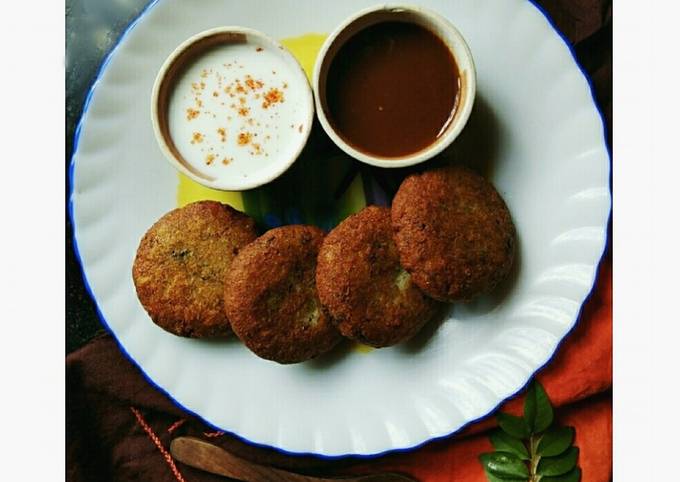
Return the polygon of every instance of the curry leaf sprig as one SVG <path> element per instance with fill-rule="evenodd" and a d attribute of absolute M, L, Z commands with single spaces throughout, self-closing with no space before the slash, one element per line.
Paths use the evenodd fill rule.
<path fill-rule="evenodd" d="M 573 445 L 574 431 L 573 427 L 563 427 L 553 424 L 554 418 L 553 408 L 544 389 L 537 381 L 533 381 L 527 391 L 523 418 L 503 413 L 497 413 L 497 420 L 500 428 L 489 436 L 495 452 L 481 454 L 479 458 L 489 481 L 494 482 L 522 481 L 527 482 L 579 482 L 582 472 L 577 466 L 579 449 Z"/>

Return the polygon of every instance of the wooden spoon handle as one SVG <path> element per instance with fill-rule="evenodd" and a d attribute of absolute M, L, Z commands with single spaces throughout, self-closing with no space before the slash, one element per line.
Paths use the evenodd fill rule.
<path fill-rule="evenodd" d="M 347 482 L 408 482 L 414 480 L 401 475 L 389 473 L 358 476 L 343 478 L 323 478 L 307 476 L 249 462 L 236 456 L 217 446 L 203 440 L 192 437 L 178 437 L 171 442 L 170 451 L 173 457 L 184 464 L 215 474 L 221 475 L 242 481 L 250 482 L 336 482 L 340 480 Z"/>
<path fill-rule="evenodd" d="M 200 439 L 192 437 L 178 437 L 171 442 L 170 451 L 173 457 L 181 462 L 193 467 L 209 472 L 248 482 L 252 481 L 273 482 L 318 482 L 318 479 L 252 463 L 238 457 L 217 446 Z"/>

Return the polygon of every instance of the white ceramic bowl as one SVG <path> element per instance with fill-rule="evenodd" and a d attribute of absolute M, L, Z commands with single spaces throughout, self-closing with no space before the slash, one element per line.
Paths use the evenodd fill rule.
<path fill-rule="evenodd" d="M 476 72 L 471 52 L 465 40 L 458 30 L 445 18 L 434 12 L 419 6 L 397 5 L 379 5 L 362 10 L 347 19 L 329 35 L 321 48 L 315 64 L 313 82 L 317 115 L 323 128 L 336 145 L 349 155 L 363 162 L 377 167 L 396 168 L 414 165 L 425 161 L 440 153 L 454 141 L 466 124 L 473 107 L 476 90 Z M 328 70 L 335 56 L 343 45 L 358 32 L 377 23 L 395 20 L 412 23 L 428 29 L 440 38 L 450 50 L 458 68 L 460 79 L 460 92 L 454 116 L 446 129 L 435 142 L 423 149 L 401 157 L 382 157 L 359 151 L 343 140 L 334 128 L 328 118 L 328 109 L 326 101 L 326 83 Z"/>
<path fill-rule="evenodd" d="M 294 163 L 307 141 L 314 120 L 314 105 L 312 91 L 302 67 L 289 51 L 280 44 L 262 33 L 249 28 L 230 26 L 210 29 L 192 36 L 179 45 L 164 62 L 158 73 L 153 87 L 151 101 L 151 114 L 154 133 L 161 150 L 170 164 L 195 181 L 210 188 L 229 191 L 242 191 L 268 183 L 282 174 Z M 244 93 L 226 92 L 223 87 L 229 79 L 245 79 L 249 72 L 258 73 L 254 78 L 267 78 L 262 87 L 255 86 Z M 286 103 L 281 102 L 265 111 L 263 100 L 268 88 L 277 88 L 283 94 L 285 85 Z M 206 97 L 197 98 L 194 113 L 198 119 L 192 121 L 187 113 L 196 91 L 192 90 L 196 83 L 207 87 Z M 192 131 L 201 132 L 200 150 L 189 141 Z M 247 144 L 240 144 L 239 134 L 245 130 L 250 138 Z M 195 73 L 204 65 L 210 66 L 211 76 Z M 244 106 L 250 114 L 239 114 L 239 100 L 246 102 Z M 221 46 L 231 47 L 220 54 L 218 50 Z M 216 132 L 218 127 L 223 134 L 221 138 Z M 284 129 L 293 124 L 296 129 Z M 214 143 L 208 147 L 208 138 Z"/>

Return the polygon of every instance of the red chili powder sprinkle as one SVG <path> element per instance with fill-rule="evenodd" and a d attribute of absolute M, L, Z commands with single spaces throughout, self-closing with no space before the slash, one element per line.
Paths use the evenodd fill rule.
<path fill-rule="evenodd" d="M 243 146 L 247 145 L 251 142 L 253 135 L 249 132 L 241 132 L 243 133 L 239 133 L 237 143 L 238 141 L 238 145 Z"/>
<path fill-rule="evenodd" d="M 240 116 L 245 117 L 249 114 L 250 110 L 250 109 L 246 107 L 242 107 L 238 109 L 238 113 Z"/>
<path fill-rule="evenodd" d="M 275 87 L 274 88 L 270 88 L 264 96 L 264 100 L 262 104 L 262 108 L 266 109 L 273 104 L 283 102 L 284 100 L 283 92 Z"/>
<path fill-rule="evenodd" d="M 192 136 L 191 144 L 200 143 L 202 143 L 204 138 L 203 134 L 199 132 L 194 132 Z"/>
<path fill-rule="evenodd" d="M 208 165 L 212 164 L 215 159 L 215 155 L 211 153 L 212 154 L 208 154 L 205 159 L 205 163 Z"/>
<path fill-rule="evenodd" d="M 254 91 L 260 89 L 264 86 L 264 83 L 260 80 L 256 80 L 251 77 L 251 76 L 247 75 L 245 81 L 245 83 L 248 87 L 249 88 Z"/>
<path fill-rule="evenodd" d="M 189 121 L 198 117 L 200 113 L 201 112 L 192 108 L 189 108 L 186 110 L 187 114 L 187 120 L 189 120 Z"/>

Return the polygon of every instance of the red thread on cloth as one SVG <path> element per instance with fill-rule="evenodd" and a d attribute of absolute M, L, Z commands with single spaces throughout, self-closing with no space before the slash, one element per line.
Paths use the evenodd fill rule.
<path fill-rule="evenodd" d="M 151 440 L 157 447 L 168 464 L 173 474 L 179 482 L 186 482 L 176 466 L 173 459 L 151 427 L 146 422 L 140 412 L 136 408 L 131 406 L 130 408 L 137 420 L 137 421 L 147 434 Z"/>
<path fill-rule="evenodd" d="M 175 422 L 170 426 L 168 427 L 167 432 L 170 433 L 171 433 L 182 425 L 186 422 L 186 419 L 180 419 Z"/>

